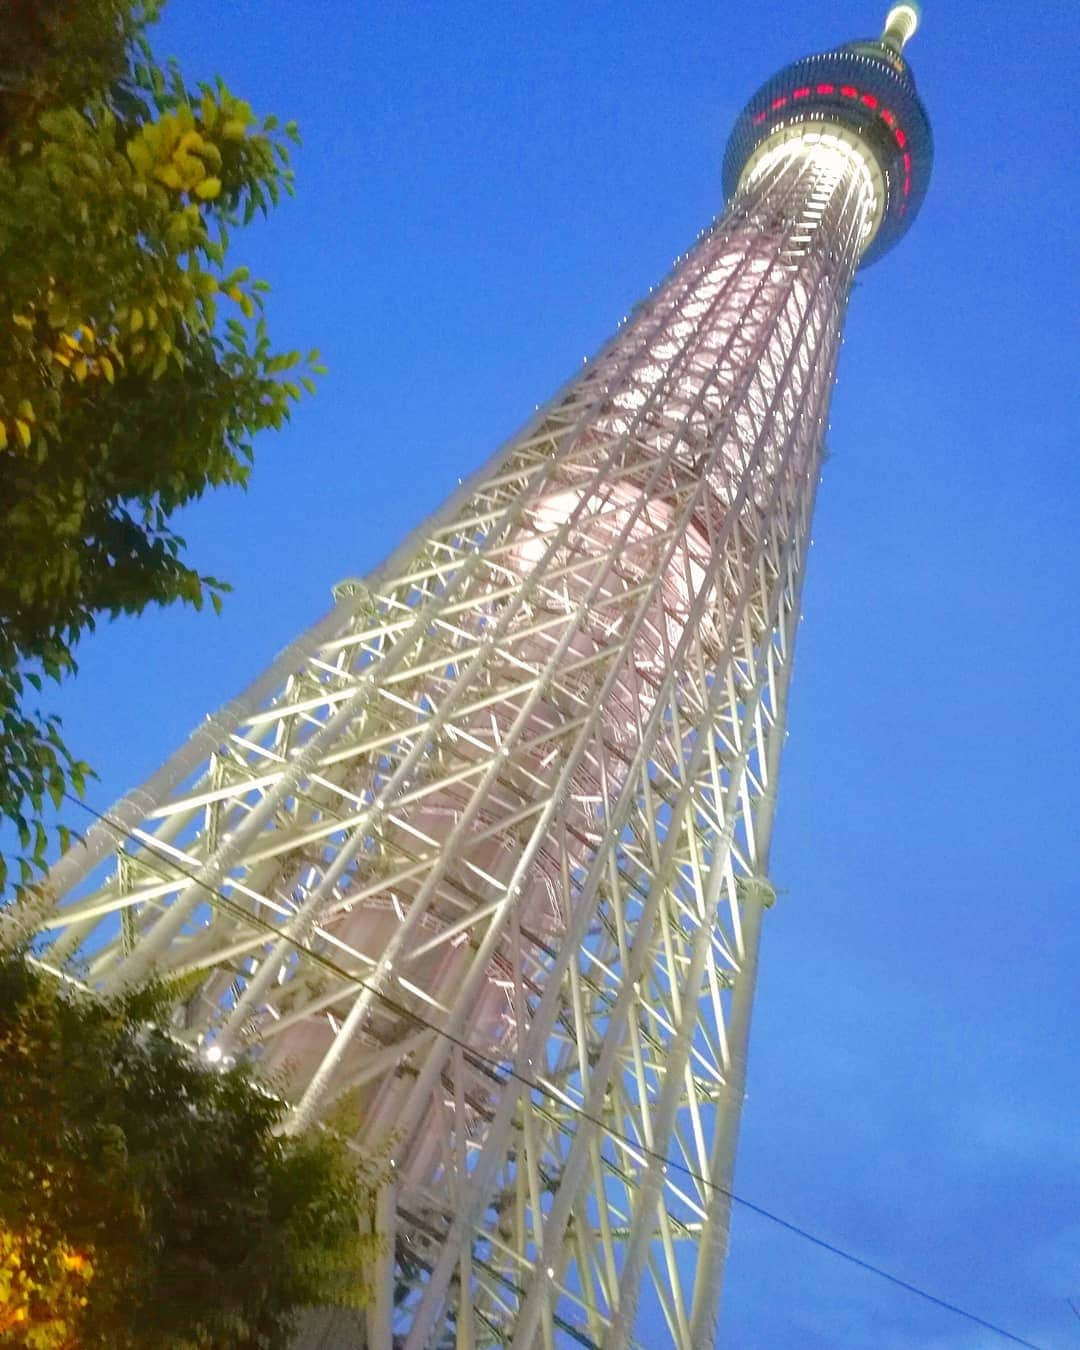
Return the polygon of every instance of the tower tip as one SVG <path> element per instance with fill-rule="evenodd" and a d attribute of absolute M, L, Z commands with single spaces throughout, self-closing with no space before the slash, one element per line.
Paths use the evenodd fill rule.
<path fill-rule="evenodd" d="M 899 55 L 903 48 L 915 33 L 921 21 L 921 11 L 919 5 L 912 0 L 904 0 L 904 3 L 895 4 L 890 8 L 886 17 L 884 30 L 880 41 Z"/>

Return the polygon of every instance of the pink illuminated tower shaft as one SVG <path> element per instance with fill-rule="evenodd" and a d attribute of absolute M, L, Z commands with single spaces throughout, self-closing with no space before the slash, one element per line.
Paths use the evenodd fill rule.
<path fill-rule="evenodd" d="M 748 105 L 730 207 L 590 364 L 370 578 L 337 587 L 335 608 L 55 867 L 48 963 L 109 992 L 156 973 L 186 978 L 173 1029 L 212 1064 L 248 1051 L 285 1078 L 296 1129 L 348 1101 L 358 1149 L 393 1155 L 377 1218 L 388 1243 L 364 1326 L 368 1346 L 629 1345 L 636 1325 L 661 1318 L 678 1347 L 714 1343 L 762 911 L 772 903 L 768 854 L 803 569 L 844 309 L 856 265 L 911 206 L 911 152 L 897 142 L 885 161 L 872 140 L 907 135 L 867 57 L 855 56 L 850 86 L 818 76 L 816 104 L 803 80 Z M 901 39 L 875 44 L 900 69 Z M 874 123 L 860 133 L 846 104 Z"/>

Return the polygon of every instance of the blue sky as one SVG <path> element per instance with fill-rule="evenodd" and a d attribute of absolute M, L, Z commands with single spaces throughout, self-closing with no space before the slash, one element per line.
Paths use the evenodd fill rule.
<path fill-rule="evenodd" d="M 767 919 L 737 1189 L 757 1202 L 1047 1347 L 1080 1346 L 1080 1326 L 1065 1298 L 1080 1299 L 1080 925 L 1077 921 L 1078 492 L 1075 185 L 1077 7 L 1073 0 L 931 0 L 910 54 L 936 132 L 937 160 L 927 205 L 902 247 L 861 276 L 850 310 L 804 606 L 773 862 L 781 899 Z M 156 44 L 194 79 L 219 73 L 260 111 L 299 119 L 298 197 L 237 241 L 237 258 L 271 281 L 270 328 L 281 345 L 322 348 L 331 373 L 285 434 L 261 440 L 251 489 L 202 502 L 183 521 L 193 560 L 236 585 L 222 618 L 174 611 L 104 626 L 81 650 L 81 672 L 59 700 L 70 742 L 101 774 L 89 795 L 99 808 L 149 773 L 205 714 L 249 681 L 281 646 L 328 607 L 331 583 L 368 570 L 592 351 L 721 206 L 720 167 L 727 129 L 757 83 L 791 58 L 878 30 L 884 7 L 873 0 L 550 4 L 172 0 Z M 737 1213 L 725 1297 L 725 1343 L 742 1347 L 974 1349 L 1004 1344 L 745 1213 Z"/>

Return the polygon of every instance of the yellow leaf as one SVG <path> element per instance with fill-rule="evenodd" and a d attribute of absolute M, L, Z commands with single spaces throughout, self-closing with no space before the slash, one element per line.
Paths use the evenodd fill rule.
<path fill-rule="evenodd" d="M 13 317 L 13 322 L 17 325 L 30 331 L 33 327 L 33 322 L 28 316 L 16 313 Z"/>
<path fill-rule="evenodd" d="M 192 190 L 204 177 L 206 170 L 202 160 L 194 156 L 178 155 L 174 157 L 173 162 L 179 173 L 181 186 L 188 191 Z"/>
<path fill-rule="evenodd" d="M 27 422 L 16 417 L 15 422 L 16 431 L 24 449 L 29 448 L 32 438 L 31 428 Z"/>
<path fill-rule="evenodd" d="M 8 435 L 6 425 L 0 420 L 0 451 L 7 447 L 8 440 Z"/>
<path fill-rule="evenodd" d="M 213 200 L 220 194 L 222 185 L 220 179 L 215 177 L 207 177 L 195 186 L 195 194 L 202 200 Z"/>
<path fill-rule="evenodd" d="M 112 361 L 106 356 L 103 355 L 99 357 L 99 363 L 104 374 L 109 384 L 113 384 L 115 380 L 115 371 Z"/>
<path fill-rule="evenodd" d="M 27 399 L 22 399 L 18 405 L 20 415 L 29 422 L 33 422 L 35 418 L 34 410 L 31 404 Z"/>
<path fill-rule="evenodd" d="M 153 161 L 151 149 L 144 136 L 136 136 L 126 146 L 126 153 L 134 168 L 144 174 L 150 171 Z"/>
<path fill-rule="evenodd" d="M 221 131 L 222 137 L 227 140 L 239 140 L 244 137 L 246 130 L 246 120 L 239 118 L 229 118 L 223 123 Z"/>
<path fill-rule="evenodd" d="M 158 124 L 159 138 L 158 142 L 162 156 L 170 155 L 181 134 L 181 129 L 178 116 L 174 113 L 165 113 L 159 120 Z"/>
<path fill-rule="evenodd" d="M 86 379 L 89 368 L 87 360 L 83 357 L 74 362 L 72 369 L 77 380 L 80 384 Z"/>
<path fill-rule="evenodd" d="M 177 167 L 171 163 L 157 166 L 154 171 L 154 177 L 165 186 L 178 190 L 182 185 L 181 175 Z"/>
<path fill-rule="evenodd" d="M 141 311 L 137 308 L 132 308 L 130 318 L 130 328 L 133 333 L 140 331 L 143 326 L 143 316 Z"/>
<path fill-rule="evenodd" d="M 175 155 L 184 156 L 201 153 L 205 145 L 203 137 L 195 130 L 189 130 L 182 136 L 176 150 Z"/>

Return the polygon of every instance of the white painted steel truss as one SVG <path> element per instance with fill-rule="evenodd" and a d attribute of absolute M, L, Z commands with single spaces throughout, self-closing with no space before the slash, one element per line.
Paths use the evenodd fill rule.
<path fill-rule="evenodd" d="M 297 1126 L 354 1092 L 360 1145 L 391 1137 L 396 1172 L 381 1206 L 389 1253 L 368 1322 L 369 1345 L 629 1345 L 639 1315 L 662 1316 L 676 1346 L 713 1343 L 761 913 L 772 900 L 766 865 L 802 572 L 844 305 L 873 204 L 857 154 L 822 144 L 783 145 L 598 356 L 372 578 L 338 587 L 336 608 L 55 867 L 48 961 L 107 991 L 155 972 L 189 977 L 173 1029 L 214 1060 L 249 1049 L 288 1078 Z"/>

